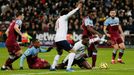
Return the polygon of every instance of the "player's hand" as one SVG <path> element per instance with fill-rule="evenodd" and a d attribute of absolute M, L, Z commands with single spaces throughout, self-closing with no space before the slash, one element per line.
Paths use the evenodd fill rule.
<path fill-rule="evenodd" d="M 125 37 L 125 35 L 123 34 L 121 34 L 121 37 L 124 43 Z"/>
<path fill-rule="evenodd" d="M 20 70 L 23 70 L 23 67 L 20 67 Z"/>
<path fill-rule="evenodd" d="M 49 47 L 47 50 L 47 52 L 50 52 L 53 48 L 54 47 Z"/>
<path fill-rule="evenodd" d="M 80 8 L 82 7 L 82 3 L 80 2 L 77 7 Z"/>
<path fill-rule="evenodd" d="M 110 34 L 106 34 L 107 37 L 111 37 L 111 35 Z"/>
<path fill-rule="evenodd" d="M 27 35 L 26 37 L 23 33 L 21 36 L 23 38 L 27 38 Z"/>

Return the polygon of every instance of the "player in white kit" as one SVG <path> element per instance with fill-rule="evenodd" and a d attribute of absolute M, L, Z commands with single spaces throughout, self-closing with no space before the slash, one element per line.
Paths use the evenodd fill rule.
<path fill-rule="evenodd" d="M 74 71 L 71 67 L 73 61 L 75 56 L 75 52 L 72 48 L 70 44 L 67 42 L 66 38 L 68 30 L 68 21 L 69 17 L 70 17 L 78 10 L 82 7 L 82 3 L 79 3 L 77 7 L 77 8 L 74 9 L 68 13 L 68 10 L 65 9 L 61 11 L 60 15 L 61 15 L 56 22 L 55 31 L 56 29 L 55 42 L 57 48 L 56 49 L 58 53 L 55 57 L 52 65 L 51 66 L 50 71 L 55 71 L 56 70 L 55 67 L 57 64 L 59 59 L 63 52 L 63 49 L 69 52 L 68 58 L 69 56 L 68 64 L 66 70 L 67 72 L 71 72 Z"/>
<path fill-rule="evenodd" d="M 101 38 L 99 38 L 99 36 L 94 37 L 96 38 L 89 39 L 88 36 L 84 35 L 82 36 L 82 40 L 79 41 L 74 44 L 73 49 L 74 51 L 75 49 L 76 54 L 72 65 L 76 65 L 77 64 L 80 68 L 91 69 L 92 67 L 85 58 L 84 56 L 86 55 L 85 51 L 87 48 L 89 44 L 93 43 L 98 41 L 98 42 L 102 43 L 108 41 L 104 38 L 106 37 L 104 36 Z M 63 62 L 57 65 L 57 68 L 60 69 L 64 69 L 66 66 L 68 62 L 67 63 L 68 59 L 68 56 L 66 56 L 66 57 L 63 61 Z"/>

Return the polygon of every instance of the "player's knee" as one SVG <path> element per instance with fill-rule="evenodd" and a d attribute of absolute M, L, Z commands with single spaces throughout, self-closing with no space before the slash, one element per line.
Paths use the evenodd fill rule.
<path fill-rule="evenodd" d="M 71 50 L 68 52 L 75 53 L 75 50 Z"/>
<path fill-rule="evenodd" d="M 120 48 L 118 47 L 114 47 L 115 50 L 118 50 Z"/>
<path fill-rule="evenodd" d="M 120 49 L 125 50 L 126 46 L 125 48 L 125 45 L 120 45 Z"/>
<path fill-rule="evenodd" d="M 10 55 L 9 58 L 11 59 L 13 59 L 17 56 L 14 55 Z"/>
<path fill-rule="evenodd" d="M 22 54 L 22 50 L 19 51 L 14 54 L 17 56 L 21 56 Z"/>
<path fill-rule="evenodd" d="M 125 50 L 127 48 L 123 47 L 120 47 L 120 49 Z"/>

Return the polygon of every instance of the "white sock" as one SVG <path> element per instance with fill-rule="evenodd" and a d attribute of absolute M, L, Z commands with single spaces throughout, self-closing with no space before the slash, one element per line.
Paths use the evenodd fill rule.
<path fill-rule="evenodd" d="M 73 62 L 74 61 L 75 53 L 69 53 L 68 57 L 69 59 L 68 60 L 67 69 L 70 69 Z"/>
<path fill-rule="evenodd" d="M 57 64 L 60 57 L 60 55 L 56 55 L 54 59 L 53 64 L 51 66 L 52 69 L 55 69 L 55 67 Z"/>
<path fill-rule="evenodd" d="M 62 63 L 64 63 L 68 60 L 69 56 L 68 54 L 63 61 Z"/>

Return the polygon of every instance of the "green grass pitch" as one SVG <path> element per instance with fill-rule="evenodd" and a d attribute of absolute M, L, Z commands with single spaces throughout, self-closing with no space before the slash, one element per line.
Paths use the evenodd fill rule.
<path fill-rule="evenodd" d="M 0 75 L 134 75 L 134 49 L 131 49 L 129 48 L 125 50 L 125 55 L 124 53 L 123 59 L 125 62 L 125 64 L 118 64 L 120 63 L 114 64 L 110 64 L 111 58 L 111 53 L 113 49 L 111 48 L 98 48 L 98 56 L 96 66 L 99 67 L 99 64 L 102 62 L 107 62 L 109 66 L 109 68 L 107 69 L 103 69 L 97 68 L 90 70 L 81 69 L 77 66 L 73 66 L 73 67 L 75 70 L 75 72 L 70 72 L 72 73 L 67 72 L 64 70 L 50 71 L 47 69 L 36 69 L 32 70 L 28 69 L 28 67 L 25 59 L 24 67 L 24 70 L 19 70 L 19 60 L 21 59 L 19 59 L 13 63 L 13 66 L 15 70 L 9 71 L 11 70 L 7 71 L 1 71 L 0 69 Z M 52 64 L 53 59 L 56 54 L 56 50 L 54 48 L 51 52 L 47 53 L 39 53 L 39 57 L 44 59 L 48 61 Z M 6 48 L 0 48 L 0 66 L 2 66 L 8 56 L 8 52 L 7 52 Z M 59 61 L 60 62 L 61 62 L 63 58 L 67 55 L 67 51 L 66 53 L 65 51 Z M 91 62 L 91 58 L 89 58 L 87 59 L 90 64 Z M 24 47 L 22 47 L 23 53 L 26 48 Z"/>

